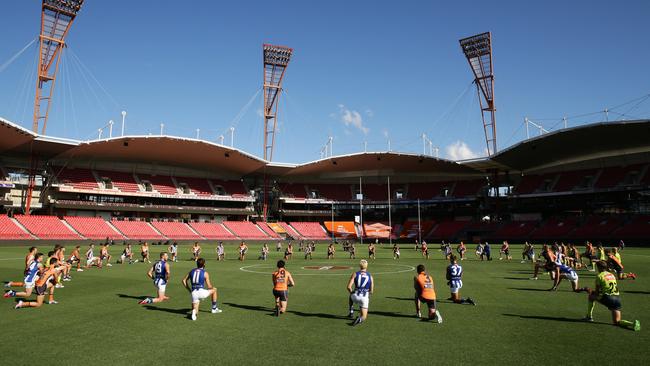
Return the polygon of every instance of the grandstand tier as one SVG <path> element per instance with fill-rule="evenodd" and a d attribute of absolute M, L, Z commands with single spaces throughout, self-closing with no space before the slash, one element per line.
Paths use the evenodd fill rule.
<path fill-rule="evenodd" d="M 189 226 L 182 222 L 164 221 L 152 221 L 151 225 L 157 229 L 161 234 L 170 239 L 177 240 L 200 240 L 204 238 L 198 234 L 193 230 Z"/>
<path fill-rule="evenodd" d="M 87 239 L 99 240 L 108 238 L 109 239 L 124 239 L 125 237 L 117 231 L 106 221 L 100 217 L 65 216 L 64 218 L 67 223 L 79 233 Z"/>
<path fill-rule="evenodd" d="M 24 230 L 10 218 L 8 216 L 0 215 L 0 240 L 29 240 L 34 239 L 31 235 Z"/>
<path fill-rule="evenodd" d="M 249 221 L 224 221 L 224 225 L 232 232 L 239 237 L 243 239 L 253 239 L 251 240 L 260 239 L 269 239 L 269 235 L 267 234 L 255 224 Z"/>
<path fill-rule="evenodd" d="M 327 239 L 330 237 L 320 223 L 316 222 L 290 222 L 291 227 L 292 227 L 299 233 L 302 238 L 312 240 L 320 240 Z"/>
<path fill-rule="evenodd" d="M 226 240 L 233 240 L 237 238 L 232 232 L 225 228 L 223 224 L 214 222 L 191 222 L 190 225 L 194 230 L 202 236 L 207 239 Z"/>
<path fill-rule="evenodd" d="M 117 228 L 120 232 L 130 239 L 137 240 L 163 240 L 166 238 L 158 232 L 148 223 L 144 221 L 125 221 L 113 219 L 111 222 L 113 226 Z"/>
<path fill-rule="evenodd" d="M 76 233 L 56 216 L 32 215 L 16 215 L 15 217 L 17 221 L 34 235 L 41 239 L 80 239 L 80 236 Z"/>

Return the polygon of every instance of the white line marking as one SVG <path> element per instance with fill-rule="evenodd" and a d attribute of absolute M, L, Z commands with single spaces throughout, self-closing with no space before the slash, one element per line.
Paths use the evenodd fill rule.
<path fill-rule="evenodd" d="M 0 258 L 0 261 L 16 260 L 23 259 L 24 261 L 24 258 Z"/>

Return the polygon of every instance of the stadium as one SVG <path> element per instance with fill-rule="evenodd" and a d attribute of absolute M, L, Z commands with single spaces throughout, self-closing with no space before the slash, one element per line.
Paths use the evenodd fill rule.
<path fill-rule="evenodd" d="M 626 271 L 634 272 L 634 279 L 619 276 L 624 318 L 648 324 L 648 241 L 650 234 L 650 119 L 608 119 L 548 131 L 528 119 L 525 125 L 540 133 L 498 150 L 491 33 L 461 39 L 459 52 L 467 59 L 478 97 L 486 157 L 454 160 L 434 153 L 430 140 L 422 135 L 422 153 L 368 150 L 335 156 L 330 138 L 320 159 L 298 163 L 280 163 L 273 158 L 285 73 L 289 72 L 293 48 L 262 44 L 263 156 L 217 141 L 164 134 L 128 134 L 116 124 L 100 129 L 98 139 L 57 138 L 46 133 L 50 104 L 56 101 L 54 90 L 58 63 L 77 12 L 82 16 L 84 1 L 43 0 L 33 129 L 0 117 L 0 280 L 22 280 L 24 255 L 29 246 L 46 253 L 56 245 L 85 250 L 91 244 L 106 246 L 115 259 L 90 263 L 56 292 L 57 305 L 14 311 L 12 299 L 3 301 L 0 320 L 4 333 L 1 349 L 6 356 L 23 347 L 23 339 L 32 339 L 45 348 L 31 360 L 40 362 L 122 364 L 140 361 L 167 364 L 194 363 L 323 364 L 432 362 L 446 364 L 497 363 L 543 362 L 554 356 L 580 364 L 602 362 L 602 340 L 619 351 L 621 364 L 642 364 L 646 357 L 647 332 L 633 332 L 612 326 L 608 309 L 596 303 L 593 325 L 582 321 L 588 298 L 553 280 L 554 271 L 544 267 L 537 280 L 537 261 L 527 259 L 523 243 L 561 247 L 574 243 L 581 254 L 586 244 L 621 250 Z M 223 314 L 200 310 L 198 322 L 187 321 L 191 303 L 180 279 L 198 263 L 189 252 L 195 243 L 201 245 Z M 147 275 L 150 264 L 116 262 L 128 243 L 138 250 L 143 243 L 151 244 L 152 261 L 178 243 L 178 262 L 170 261 L 169 299 L 161 303 L 143 303 L 155 292 Z M 377 286 L 363 326 L 348 326 L 346 282 L 361 260 L 366 259 Z M 436 281 L 437 307 L 445 323 L 419 322 L 413 310 L 413 277 L 422 262 Z M 472 295 L 478 306 L 462 306 L 447 296 L 445 242 L 458 255 L 460 242 L 468 246 L 462 294 Z M 296 279 L 286 313 L 276 317 L 270 276 L 281 258 Z M 571 262 L 583 286 L 594 287 L 596 261 L 593 257 L 584 268 Z M 483 243 L 491 243 L 493 260 L 483 261 Z M 248 259 L 236 256 L 241 242 L 248 246 Z M 217 244 L 225 244 L 225 259 L 218 261 Z M 295 246 L 292 259 L 284 252 L 290 243 Z M 507 241 L 512 254 L 497 251 Z M 325 254 L 328 246 L 335 248 L 331 259 Z M 364 349 L 360 352 L 339 352 L 346 349 Z M 376 247 L 366 257 L 365 247 Z"/>

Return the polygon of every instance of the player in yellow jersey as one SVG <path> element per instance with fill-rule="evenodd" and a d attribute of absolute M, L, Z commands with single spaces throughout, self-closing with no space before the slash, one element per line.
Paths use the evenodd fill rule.
<path fill-rule="evenodd" d="M 621 319 L 621 304 L 616 276 L 607 270 L 607 262 L 599 260 L 596 264 L 598 275 L 596 276 L 595 289 L 586 289 L 589 294 L 588 299 L 588 310 L 587 315 L 583 320 L 593 322 L 592 316 L 596 301 L 600 302 L 610 310 L 612 314 L 612 320 L 613 324 L 630 330 L 639 331 L 641 327 L 638 319 L 633 322 Z"/>

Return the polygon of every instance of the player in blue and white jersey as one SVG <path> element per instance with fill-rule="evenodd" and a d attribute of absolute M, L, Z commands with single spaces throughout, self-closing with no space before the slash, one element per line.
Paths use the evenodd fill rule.
<path fill-rule="evenodd" d="M 567 279 L 571 284 L 573 291 L 578 293 L 584 291 L 585 289 L 579 287 L 578 282 L 578 274 L 573 268 L 563 264 L 559 264 L 561 265 L 556 265 L 555 270 L 550 273 L 554 282 L 553 287 L 549 290 L 556 291 L 562 279 Z"/>
<path fill-rule="evenodd" d="M 353 323 L 353 325 L 358 325 L 364 322 L 367 318 L 370 296 L 374 290 L 374 282 L 372 276 L 367 271 L 368 262 L 362 259 L 359 264 L 360 270 L 352 274 L 348 283 L 347 288 L 350 295 L 349 297 L 350 301 L 350 316 L 353 316 L 354 311 L 353 306 L 358 305 L 360 309 L 360 313 Z"/>
<path fill-rule="evenodd" d="M 208 297 L 211 297 L 212 303 L 211 313 L 220 313 L 223 311 L 217 307 L 217 289 L 213 287 L 208 273 L 205 269 L 205 259 L 199 257 L 196 262 L 197 268 L 193 269 L 183 278 L 182 282 L 183 286 L 189 290 L 191 294 L 192 304 L 191 319 L 196 321 L 198 314 L 200 301 Z"/>
<path fill-rule="evenodd" d="M 24 280 L 21 285 L 25 287 L 25 291 L 18 292 L 11 290 L 6 291 L 4 295 L 5 298 L 14 297 L 26 298 L 31 296 L 33 290 L 35 285 L 36 280 L 38 279 L 43 267 L 42 263 L 43 259 L 43 253 L 36 253 L 31 261 L 28 263 L 24 272 Z M 15 286 L 17 283 L 12 282 L 8 282 L 4 285 L 7 287 Z"/>
<path fill-rule="evenodd" d="M 456 255 L 451 255 L 450 260 L 450 264 L 447 268 L 446 273 L 446 278 L 450 287 L 451 293 L 451 299 L 454 303 L 459 304 L 464 304 L 477 305 L 471 297 L 465 298 L 460 298 L 460 290 L 463 286 L 462 277 L 463 271 L 462 267 L 458 263 Z"/>
<path fill-rule="evenodd" d="M 157 297 L 154 298 L 148 297 L 139 302 L 139 304 L 148 304 L 161 302 L 169 299 L 169 297 L 165 296 L 166 286 L 170 276 L 170 266 L 168 262 L 168 254 L 165 252 L 161 252 L 159 261 L 158 259 L 148 271 L 147 276 L 154 281 L 153 282 L 157 290 Z"/>

